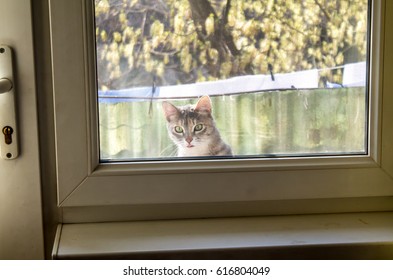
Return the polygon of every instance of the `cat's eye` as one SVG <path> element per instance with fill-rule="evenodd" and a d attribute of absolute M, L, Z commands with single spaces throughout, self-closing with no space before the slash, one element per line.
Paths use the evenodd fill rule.
<path fill-rule="evenodd" d="M 202 130 L 204 126 L 202 125 L 204 124 L 198 124 L 194 127 L 194 131 L 196 131 L 197 132 Z"/>
<path fill-rule="evenodd" d="M 182 127 L 178 126 L 174 126 L 176 127 L 174 129 L 176 133 L 183 133 L 183 131 L 184 131 Z"/>

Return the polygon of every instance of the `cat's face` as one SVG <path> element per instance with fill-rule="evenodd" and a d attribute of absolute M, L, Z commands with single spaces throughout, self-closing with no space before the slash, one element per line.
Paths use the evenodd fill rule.
<path fill-rule="evenodd" d="M 180 150 L 187 154 L 200 154 L 207 146 L 210 140 L 210 136 L 214 131 L 215 128 L 214 121 L 211 114 L 211 104 L 209 96 L 205 96 L 200 99 L 196 105 L 176 106 L 168 102 L 163 102 L 163 108 L 165 116 L 167 120 L 167 126 L 170 137 Z"/>

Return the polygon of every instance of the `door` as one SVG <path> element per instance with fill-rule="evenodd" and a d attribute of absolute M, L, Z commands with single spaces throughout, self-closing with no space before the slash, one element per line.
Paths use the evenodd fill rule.
<path fill-rule="evenodd" d="M 31 4 L 29 0 L 0 0 L 0 44 L 8 46 L 13 50 L 14 86 L 17 102 L 17 108 L 19 151 L 19 157 L 11 160 L 0 159 L 0 259 L 44 259 L 43 227 L 42 218 L 39 156 L 35 78 L 34 73 L 34 59 Z M 4 141 L 4 135 L 0 135 L 0 141 Z"/>

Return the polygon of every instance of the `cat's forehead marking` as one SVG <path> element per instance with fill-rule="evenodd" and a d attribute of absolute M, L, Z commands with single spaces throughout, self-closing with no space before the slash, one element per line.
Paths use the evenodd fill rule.
<path fill-rule="evenodd" d="M 179 107 L 180 114 L 184 117 L 196 117 L 195 112 L 195 106 L 191 105 L 184 105 L 186 106 Z"/>

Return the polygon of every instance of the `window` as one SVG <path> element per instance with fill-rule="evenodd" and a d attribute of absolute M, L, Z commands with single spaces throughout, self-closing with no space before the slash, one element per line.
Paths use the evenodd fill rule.
<path fill-rule="evenodd" d="M 322 1 L 223 1 L 195 0 L 137 1 L 95 0 L 95 12 L 101 161 L 152 159 L 181 156 L 234 155 L 238 157 L 250 156 L 269 157 L 286 156 L 367 154 L 367 104 L 368 100 L 367 79 L 369 28 L 369 0 L 363 0 L 354 2 L 329 0 Z M 181 115 L 169 104 L 162 108 L 162 101 L 169 99 L 175 104 L 197 103 L 200 96 L 209 94 L 213 104 L 214 124 L 207 118 L 191 118 L 193 125 L 184 129 L 182 122 L 189 114 Z"/>
<path fill-rule="evenodd" d="M 370 92 L 368 102 L 364 102 L 364 98 L 359 98 L 364 104 L 364 114 L 360 109 L 358 116 L 364 117 L 368 124 L 368 132 L 357 149 L 340 156 L 333 150 L 323 157 L 305 153 L 300 157 L 237 157 L 229 159 L 195 159 L 127 161 L 122 160 L 113 162 L 100 161 L 99 107 L 97 96 L 97 80 L 95 64 L 96 35 L 94 1 L 51 1 L 51 31 L 55 104 L 58 190 L 58 201 L 70 223 L 82 220 L 81 216 L 77 219 L 71 214 L 80 211 L 93 211 L 96 219 L 119 220 L 119 213 L 123 215 L 121 219 L 141 218 L 147 212 L 129 211 L 143 206 L 152 218 L 162 217 L 160 210 L 164 204 L 171 208 L 173 218 L 183 213 L 175 213 L 178 205 L 198 205 L 189 216 L 197 217 L 216 216 L 220 205 L 225 202 L 226 208 L 240 204 L 249 210 L 248 205 L 270 205 L 274 210 L 263 208 L 259 213 L 306 213 L 307 204 L 314 202 L 313 213 L 333 211 L 329 203 L 319 204 L 320 200 L 328 201 L 339 199 L 345 202 L 349 199 L 363 199 L 393 196 L 391 151 L 393 140 L 388 126 L 389 110 L 392 101 L 387 93 L 390 81 L 386 79 L 382 82 L 383 71 L 391 71 L 389 52 L 382 56 L 383 46 L 390 46 L 391 35 L 389 24 L 383 29 L 385 20 L 384 13 L 392 13 L 386 1 L 369 1 L 371 18 L 369 56 L 370 82 L 366 87 Z M 215 105 L 220 106 L 219 97 L 213 97 Z M 315 90 L 321 94 L 329 92 L 323 88 Z M 115 207 L 120 211 L 113 215 L 109 214 Z M 297 211 L 289 206 L 297 202 Z M 317 133 L 309 139 L 319 139 Z M 304 93 L 294 94 L 304 98 Z M 345 88 L 339 92 L 345 95 Z M 358 94 L 365 95 L 362 89 Z M 284 91 L 281 95 L 290 95 Z M 246 209 L 241 215 L 247 215 Z M 229 211 L 232 215 L 240 214 Z"/>

